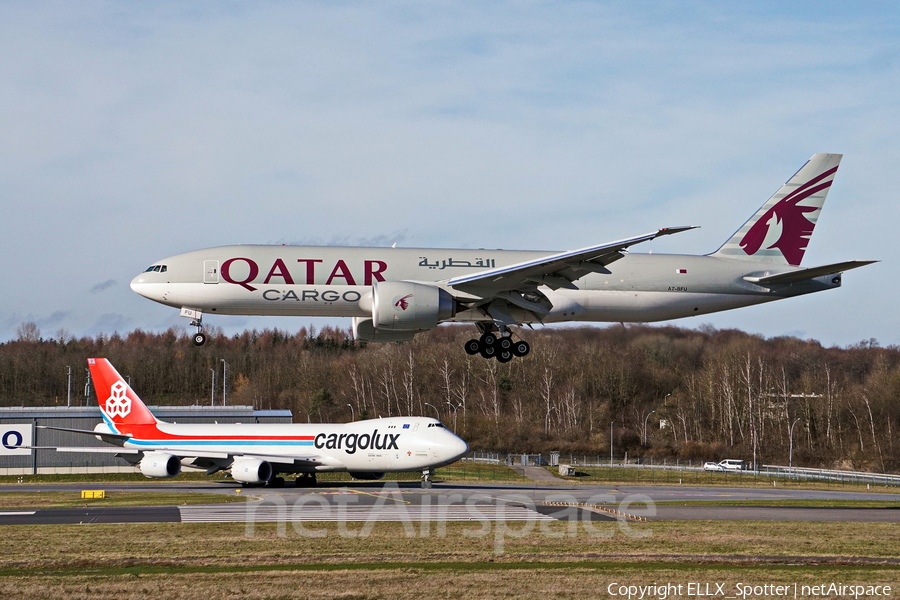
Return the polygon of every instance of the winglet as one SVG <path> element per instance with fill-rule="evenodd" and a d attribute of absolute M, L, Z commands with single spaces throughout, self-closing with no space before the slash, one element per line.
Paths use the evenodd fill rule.
<path fill-rule="evenodd" d="M 686 231 L 700 228 L 700 226 L 680 226 L 676 227 L 668 227 L 659 229 L 655 237 L 660 237 L 665 235 L 669 235 Z"/>

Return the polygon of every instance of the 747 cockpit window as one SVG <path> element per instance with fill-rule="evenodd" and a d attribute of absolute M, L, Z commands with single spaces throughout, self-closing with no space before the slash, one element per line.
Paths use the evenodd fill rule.
<path fill-rule="evenodd" d="M 154 265 L 149 267 L 144 271 L 147 272 L 167 272 L 167 265 Z"/>

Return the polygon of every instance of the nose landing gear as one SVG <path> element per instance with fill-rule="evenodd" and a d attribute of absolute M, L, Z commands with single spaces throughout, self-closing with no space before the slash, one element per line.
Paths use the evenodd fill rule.
<path fill-rule="evenodd" d="M 192 337 L 192 341 L 195 346 L 201 346 L 206 342 L 207 337 L 202 330 L 202 311 L 191 309 L 182 307 L 180 316 L 192 319 L 189 325 L 197 328 L 197 332 Z"/>

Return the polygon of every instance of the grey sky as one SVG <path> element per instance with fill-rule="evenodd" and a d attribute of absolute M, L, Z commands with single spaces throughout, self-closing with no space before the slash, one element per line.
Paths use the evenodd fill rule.
<path fill-rule="evenodd" d="M 371 243 L 383 245 L 565 249 L 617 239 L 666 225 L 697 224 L 703 228 L 644 245 L 640 251 L 702 253 L 713 251 L 815 151 L 846 155 L 803 263 L 809 266 L 853 258 L 880 258 L 882 263 L 847 274 L 842 290 L 675 323 L 739 328 L 768 335 L 797 335 L 842 345 L 874 337 L 884 344 L 900 344 L 895 231 L 900 210 L 891 181 L 900 157 L 900 11 L 895 3 L 653 2 L 368 3 L 340 2 L 77 3 L 11 2 L 0 3 L 0 207 L 1 340 L 13 338 L 20 322 L 33 319 L 48 337 L 61 328 L 78 335 L 187 326 L 175 311 L 138 297 L 127 288 L 131 278 L 158 258 L 207 246 L 241 243 Z M 296 327 L 321 320 L 217 317 L 208 321 L 232 333 L 246 327 Z"/>

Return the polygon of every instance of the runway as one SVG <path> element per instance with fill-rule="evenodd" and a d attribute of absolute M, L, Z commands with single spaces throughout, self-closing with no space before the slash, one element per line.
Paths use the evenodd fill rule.
<path fill-rule="evenodd" d="M 438 485 L 425 491 L 413 483 L 382 482 L 357 484 L 321 484 L 316 488 L 244 488 L 240 491 L 253 499 L 247 502 L 148 507 L 97 507 L 0 511 L 0 525 L 181 522 L 186 523 L 221 522 L 330 521 L 373 521 L 430 522 L 473 521 L 485 522 L 566 520 L 595 521 L 626 519 L 656 521 L 689 520 L 775 521 L 900 522 L 900 494 L 790 490 L 771 488 L 712 488 L 677 486 L 599 486 L 517 485 Z M 90 485 L 92 489 L 105 489 L 109 497 L 118 492 L 144 492 L 236 494 L 234 483 L 171 483 Z M 756 501 L 802 500 L 806 501 L 867 500 L 897 503 L 895 508 L 846 508 L 806 506 L 762 507 L 738 503 Z M 0 486 L 0 492 L 78 492 L 86 486 L 74 484 Z M 694 502 L 730 501 L 730 505 L 699 505 Z"/>

